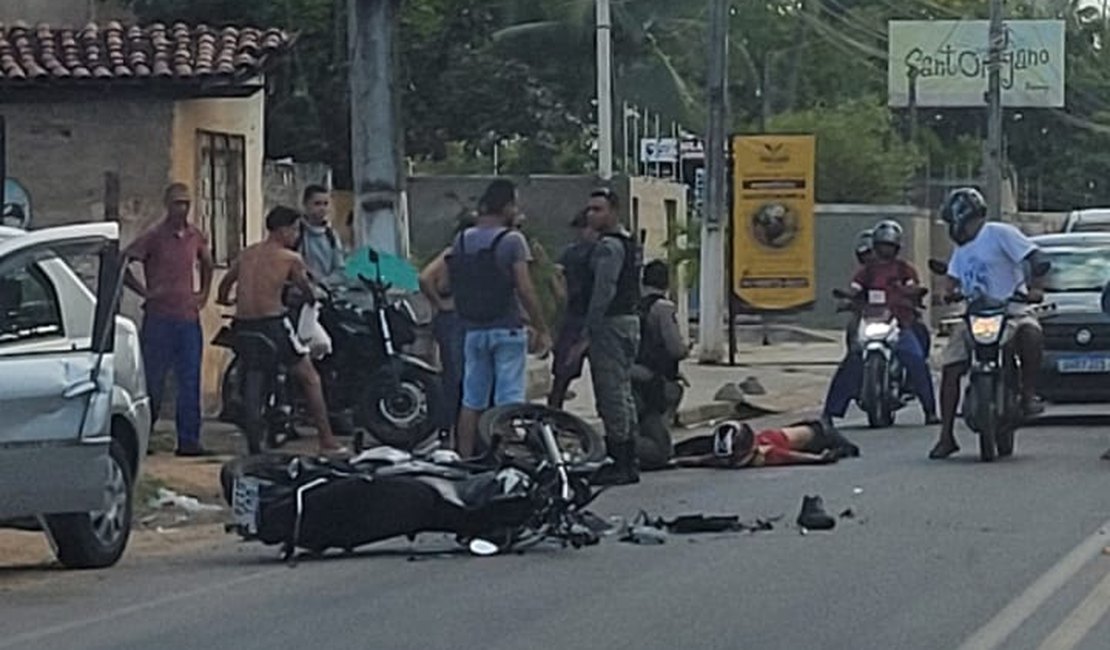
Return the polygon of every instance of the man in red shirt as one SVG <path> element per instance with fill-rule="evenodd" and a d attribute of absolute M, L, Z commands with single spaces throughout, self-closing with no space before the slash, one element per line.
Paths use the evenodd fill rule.
<path fill-rule="evenodd" d="M 757 433 L 746 423 L 727 421 L 715 427 L 712 435 L 699 436 L 676 445 L 674 465 L 680 467 L 705 467 L 726 469 L 752 467 L 833 463 L 843 457 L 859 457 L 859 449 L 839 433 L 829 420 L 820 420 L 800 423 L 780 429 L 767 429 Z"/>
<path fill-rule="evenodd" d="M 896 351 L 900 360 L 907 370 L 912 387 L 922 407 L 927 424 L 937 424 L 935 391 L 927 363 L 928 350 L 924 349 L 918 321 L 917 304 L 920 293 L 919 276 L 913 266 L 898 256 L 901 248 L 903 233 L 901 226 L 895 221 L 883 221 L 876 226 L 872 234 L 875 258 L 857 271 L 851 285 L 851 292 L 861 298 L 865 307 L 880 305 L 889 310 L 898 321 L 901 330 Z M 834 377 L 826 400 L 825 417 L 844 418 L 849 403 L 857 397 L 863 378 L 863 366 L 861 356 L 850 351 Z"/>
<path fill-rule="evenodd" d="M 174 370 L 177 390 L 176 419 L 177 443 L 176 456 L 192 457 L 208 455 L 201 443 L 200 375 L 203 343 L 199 314 L 208 301 L 213 277 L 213 259 L 205 236 L 189 222 L 191 194 L 187 185 L 176 183 L 169 186 L 164 195 L 166 216 L 135 240 L 124 252 L 128 267 L 125 278 L 126 285 L 144 299 L 144 315 L 141 338 L 145 369 L 154 420 L 159 416 L 167 371 Z M 135 276 L 130 267 L 131 262 L 141 262 L 143 269 L 143 282 Z"/>

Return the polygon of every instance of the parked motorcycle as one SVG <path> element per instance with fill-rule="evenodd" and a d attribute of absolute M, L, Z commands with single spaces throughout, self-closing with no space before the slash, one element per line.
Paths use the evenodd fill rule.
<path fill-rule="evenodd" d="M 359 277 L 364 290 L 324 289 L 320 321 L 332 339 L 333 353 L 322 365 L 325 383 L 332 388 L 328 396 L 332 410 L 353 410 L 355 427 L 353 443 L 357 452 L 371 445 L 369 436 L 386 445 L 410 451 L 431 439 L 442 427 L 443 400 L 438 372 L 433 366 L 403 351 L 416 340 L 416 317 L 408 300 L 390 295 L 391 285 L 382 280 L 378 254 L 371 249 L 368 253 L 370 261 L 377 269 L 377 278 Z M 293 416 L 304 413 L 308 409 L 294 386 L 279 392 L 289 382 L 276 380 L 264 386 L 264 417 L 272 439 L 282 438 L 276 431 L 285 431 L 285 438 L 296 431 L 292 427 Z M 221 419 L 239 424 L 244 421 L 243 400 L 246 376 L 240 352 L 236 348 L 236 356 L 226 370 L 222 384 L 224 406 Z M 235 336 L 230 328 L 224 328 L 212 343 L 234 349 Z M 280 377 L 288 376 L 279 367 L 269 371 Z"/>
<path fill-rule="evenodd" d="M 999 457 L 1008 457 L 1013 454 L 1016 430 L 1025 422 L 1022 410 L 1021 360 L 1011 343 L 1012 329 L 1009 325 L 1012 305 L 1029 306 L 1033 304 L 1025 294 L 1016 294 L 1005 302 L 982 297 L 971 299 L 957 294 L 946 299 L 951 303 L 967 302 L 967 307 L 963 319 L 972 352 L 969 371 L 970 379 L 964 393 L 962 411 L 966 425 L 979 436 L 980 458 L 983 462 L 990 462 Z M 931 270 L 939 275 L 947 274 L 947 264 L 932 259 L 929 264 Z M 1042 262 L 1034 272 L 1043 276 L 1049 269 L 1049 262 Z"/>
<path fill-rule="evenodd" d="M 598 543 L 598 535 L 585 524 L 585 509 L 597 495 L 588 480 L 601 466 L 597 463 L 573 463 L 561 452 L 551 419 L 536 415 L 523 443 L 536 463 L 518 463 L 501 453 L 500 439 L 495 439 L 488 454 L 478 461 L 464 462 L 453 452 L 439 450 L 423 457 L 383 446 L 368 451 L 348 462 L 304 457 L 272 455 L 237 459 L 223 466 L 220 482 L 234 519 L 226 528 L 247 540 L 282 546 L 285 558 L 290 559 L 298 548 L 319 554 L 335 547 L 349 552 L 372 542 L 427 532 L 453 533 L 458 542 L 480 556 L 524 549 L 549 539 L 577 548 Z"/>
<path fill-rule="evenodd" d="M 861 356 L 863 367 L 862 381 L 858 401 L 861 408 L 867 415 L 869 426 L 873 428 L 887 428 L 895 423 L 896 413 L 915 399 L 906 369 L 896 354 L 900 336 L 914 336 L 914 332 L 903 332 L 888 305 L 885 291 L 866 291 L 854 294 L 841 290 L 833 290 L 834 297 L 847 302 L 839 311 L 853 311 L 859 314 L 854 352 Z M 917 291 L 917 300 L 924 297 L 928 291 L 922 288 Z"/>

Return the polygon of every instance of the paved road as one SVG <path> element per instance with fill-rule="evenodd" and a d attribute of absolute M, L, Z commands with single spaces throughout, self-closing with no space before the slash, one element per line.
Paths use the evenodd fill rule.
<path fill-rule="evenodd" d="M 821 493 L 832 511 L 853 507 L 860 518 L 842 521 L 834 532 L 802 535 L 792 526 L 761 534 L 673 538 L 665 546 L 641 547 L 611 541 L 584 551 L 542 550 L 523 556 L 484 559 L 433 554 L 410 561 L 409 546 L 392 547 L 354 557 L 302 563 L 293 569 L 275 563 L 269 550 L 227 542 L 211 550 L 168 558 L 130 558 L 114 571 L 57 576 L 0 593 L 0 648 L 163 649 L 373 648 L 378 649 L 668 649 L 681 648 L 884 649 L 999 648 L 1104 649 L 1110 636 L 1110 556 L 1102 553 L 1110 541 L 1109 466 L 1097 457 L 1110 442 L 1105 421 L 1058 421 L 1021 432 L 1016 459 L 988 466 L 972 462 L 970 437 L 960 459 L 942 464 L 925 460 L 932 433 L 912 425 L 885 432 L 851 431 L 864 448 L 864 458 L 830 467 L 750 470 L 737 472 L 677 471 L 650 476 L 642 486 L 606 496 L 597 506 L 602 514 L 631 514 L 640 508 L 667 515 L 698 511 L 793 518 L 805 493 Z M 427 552 L 444 543 L 433 538 L 417 546 Z"/>

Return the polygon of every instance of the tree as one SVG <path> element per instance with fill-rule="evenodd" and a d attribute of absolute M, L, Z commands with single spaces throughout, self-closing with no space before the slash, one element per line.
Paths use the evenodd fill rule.
<path fill-rule="evenodd" d="M 908 182 L 922 158 L 895 134 L 890 114 L 882 101 L 875 97 L 847 101 L 826 109 L 811 109 L 777 116 L 770 123 L 771 131 L 783 133 L 814 133 L 817 139 L 817 201 L 831 203 L 878 203 L 901 202 Z"/>

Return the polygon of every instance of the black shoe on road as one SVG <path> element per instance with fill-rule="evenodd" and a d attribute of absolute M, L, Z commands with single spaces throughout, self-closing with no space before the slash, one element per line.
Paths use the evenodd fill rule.
<path fill-rule="evenodd" d="M 811 530 L 830 530 L 834 528 L 836 524 L 836 520 L 826 512 L 823 506 L 823 499 L 819 496 L 804 496 L 801 511 L 797 519 L 797 523 L 801 528 Z"/>
<path fill-rule="evenodd" d="M 190 447 L 178 448 L 174 453 L 175 457 L 188 458 L 203 458 L 216 456 L 216 453 L 201 446 L 194 447 Z"/>

